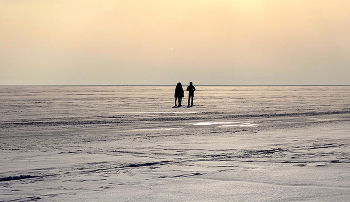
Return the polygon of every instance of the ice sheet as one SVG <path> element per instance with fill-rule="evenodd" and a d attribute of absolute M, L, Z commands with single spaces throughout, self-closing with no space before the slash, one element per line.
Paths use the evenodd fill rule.
<path fill-rule="evenodd" d="M 171 108 L 172 100 L 160 100 L 160 104 L 154 104 L 154 99 L 160 91 L 166 91 L 169 87 L 125 87 L 121 90 L 117 87 L 8 87 L 0 96 L 2 104 L 0 130 L 0 201 L 350 201 L 350 142 L 349 89 L 334 87 L 288 87 L 284 88 L 256 87 L 199 87 L 195 99 L 195 106 L 191 108 Z M 245 104 L 233 104 L 236 102 L 245 102 Z"/>

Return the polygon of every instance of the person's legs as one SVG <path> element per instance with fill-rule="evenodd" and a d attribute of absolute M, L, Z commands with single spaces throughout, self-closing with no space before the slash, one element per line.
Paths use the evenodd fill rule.
<path fill-rule="evenodd" d="M 178 106 L 176 105 L 177 101 L 177 97 L 175 97 L 175 105 L 173 106 Z"/>
<path fill-rule="evenodd" d="M 193 106 L 193 95 L 189 95 L 188 100 L 188 106 Z"/>
<path fill-rule="evenodd" d="M 183 106 L 181 104 L 182 100 L 181 96 L 180 98 L 179 96 L 178 101 L 179 105 L 177 106 Z"/>

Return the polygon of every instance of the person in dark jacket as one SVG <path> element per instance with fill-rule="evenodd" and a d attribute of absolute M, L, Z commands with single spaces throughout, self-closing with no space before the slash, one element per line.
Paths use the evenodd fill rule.
<path fill-rule="evenodd" d="M 190 84 L 187 88 L 187 91 L 189 91 L 188 103 L 188 107 L 192 107 L 193 106 L 193 102 L 194 92 L 196 90 L 191 81 Z"/>
<path fill-rule="evenodd" d="M 178 100 L 178 107 L 179 107 L 183 106 L 181 105 L 182 99 L 184 96 L 184 91 L 182 87 L 182 85 L 179 81 L 179 83 L 177 83 L 177 85 L 175 89 L 175 106 L 177 106 L 176 104 Z"/>

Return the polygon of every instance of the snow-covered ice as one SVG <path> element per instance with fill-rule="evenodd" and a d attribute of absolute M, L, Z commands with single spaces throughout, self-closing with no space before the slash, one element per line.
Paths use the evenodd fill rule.
<path fill-rule="evenodd" d="M 350 86 L 197 86 L 193 108 L 180 107 L 172 108 L 174 86 L 0 86 L 0 156 L 0 201 L 350 201 Z"/>

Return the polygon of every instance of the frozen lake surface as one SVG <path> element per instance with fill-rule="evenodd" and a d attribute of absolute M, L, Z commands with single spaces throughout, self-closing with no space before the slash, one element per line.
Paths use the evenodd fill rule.
<path fill-rule="evenodd" d="M 194 106 L 190 108 L 185 107 L 173 108 L 175 86 L 0 86 L 0 201 L 350 201 L 350 86 L 196 86 Z M 187 103 L 186 93 L 183 104 Z"/>

